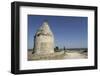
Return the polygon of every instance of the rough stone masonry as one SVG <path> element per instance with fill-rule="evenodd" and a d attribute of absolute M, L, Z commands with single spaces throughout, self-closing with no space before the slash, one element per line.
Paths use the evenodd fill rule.
<path fill-rule="evenodd" d="M 33 50 L 35 54 L 43 55 L 47 54 L 45 55 L 50 54 L 54 53 L 54 36 L 51 30 L 47 21 L 44 21 L 40 28 L 38 29 L 34 37 L 34 50 Z"/>

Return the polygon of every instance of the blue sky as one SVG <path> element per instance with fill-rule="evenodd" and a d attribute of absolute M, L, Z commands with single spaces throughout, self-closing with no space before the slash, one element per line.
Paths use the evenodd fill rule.
<path fill-rule="evenodd" d="M 68 16 L 52 16 L 36 15 L 28 15 L 28 49 L 34 48 L 33 47 L 34 43 L 33 39 L 34 41 L 34 36 L 37 30 L 42 24 L 45 20 L 47 20 L 52 31 L 54 35 L 55 41 L 55 46 L 58 46 L 62 48 L 65 46 L 67 48 L 87 48 L 88 46 L 87 47 L 88 43 L 87 44 L 88 37 L 87 39 L 88 35 L 88 18 L 86 17 Z"/>

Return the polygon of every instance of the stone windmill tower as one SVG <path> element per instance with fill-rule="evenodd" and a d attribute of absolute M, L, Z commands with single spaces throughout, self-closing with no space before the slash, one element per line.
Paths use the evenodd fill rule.
<path fill-rule="evenodd" d="M 34 37 L 34 53 L 37 54 L 41 55 L 54 53 L 54 36 L 51 30 L 47 21 L 44 21 L 40 28 L 38 29 Z"/>

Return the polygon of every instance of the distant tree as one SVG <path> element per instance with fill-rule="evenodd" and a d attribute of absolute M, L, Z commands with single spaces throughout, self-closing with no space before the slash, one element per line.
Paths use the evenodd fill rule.
<path fill-rule="evenodd" d="M 64 46 L 63 50 L 66 50 L 66 47 Z"/>
<path fill-rule="evenodd" d="M 57 46 L 53 49 L 57 52 L 59 49 L 59 47 Z"/>

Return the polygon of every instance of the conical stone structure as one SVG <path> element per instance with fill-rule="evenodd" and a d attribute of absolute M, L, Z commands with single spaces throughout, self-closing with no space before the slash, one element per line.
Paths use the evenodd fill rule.
<path fill-rule="evenodd" d="M 54 36 L 49 26 L 47 21 L 44 21 L 42 25 L 37 31 L 34 37 L 34 53 L 37 54 L 41 55 L 54 53 Z"/>

